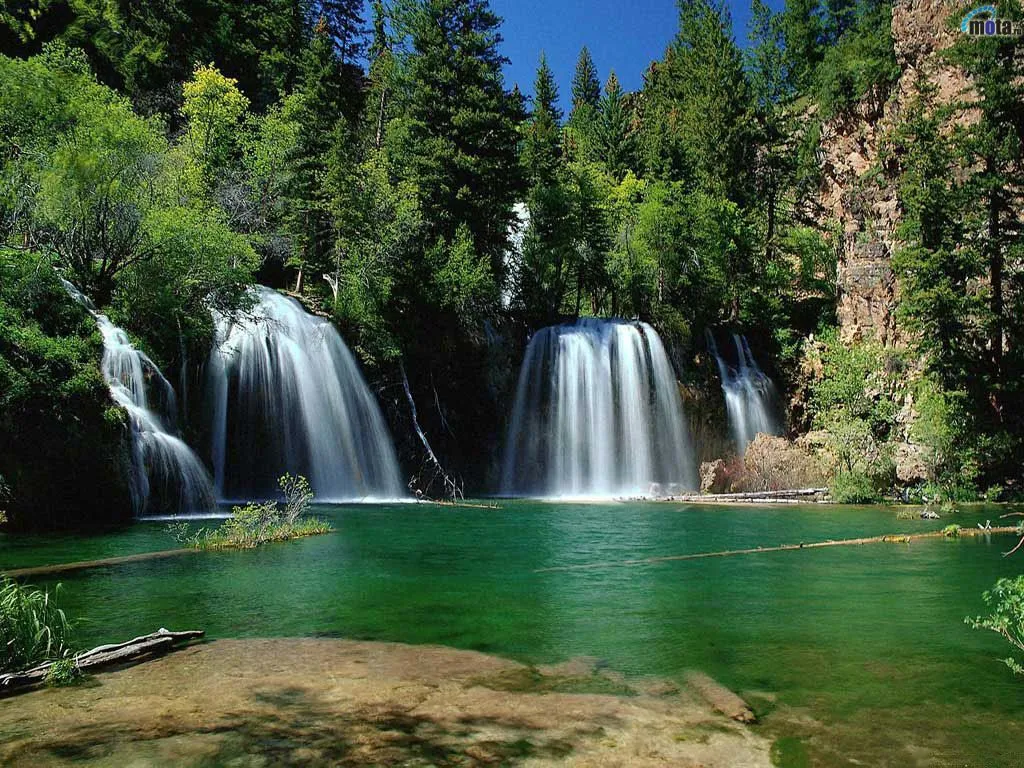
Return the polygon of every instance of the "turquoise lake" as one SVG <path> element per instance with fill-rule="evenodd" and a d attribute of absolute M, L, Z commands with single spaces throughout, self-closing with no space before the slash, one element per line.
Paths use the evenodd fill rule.
<path fill-rule="evenodd" d="M 975 507 L 937 521 L 898 520 L 894 508 L 807 506 L 711 506 L 662 503 L 580 503 L 496 501 L 496 509 L 415 504 L 316 507 L 337 529 L 332 534 L 244 551 L 210 552 L 61 573 L 60 603 L 79 623 L 79 643 L 85 647 L 156 630 L 204 628 L 209 637 L 324 636 L 439 644 L 494 653 L 535 664 L 586 655 L 629 677 L 655 676 L 679 679 L 687 669 L 702 669 L 751 700 L 767 735 L 797 742 L 797 765 L 1024 766 L 1024 683 L 999 662 L 1011 649 L 1000 637 L 966 627 L 963 617 L 984 612 L 980 594 L 1000 577 L 1024 573 L 1024 555 L 1003 558 L 1015 539 L 999 536 L 861 545 L 624 566 L 615 563 L 643 558 L 938 529 L 951 522 L 972 527 L 1007 510 Z M 176 546 L 162 522 L 139 522 L 125 529 L 91 536 L 0 537 L 0 568 L 14 568 L 147 552 Z M 33 583 L 51 588 L 58 579 L 34 578 Z M 584 569 L 542 570 L 590 564 Z"/>

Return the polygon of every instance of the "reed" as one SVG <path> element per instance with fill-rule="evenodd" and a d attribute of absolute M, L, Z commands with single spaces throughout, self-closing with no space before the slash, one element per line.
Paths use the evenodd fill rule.
<path fill-rule="evenodd" d="M 66 655 L 72 627 L 64 612 L 55 605 L 50 592 L 23 585 L 4 576 L 0 584 L 0 672 L 21 670 L 43 661 Z"/>

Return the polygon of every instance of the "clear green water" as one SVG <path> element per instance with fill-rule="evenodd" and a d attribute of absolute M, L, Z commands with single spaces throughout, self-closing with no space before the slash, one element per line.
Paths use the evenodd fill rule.
<path fill-rule="evenodd" d="M 517 501 L 489 509 L 410 505 L 320 508 L 338 530 L 333 534 L 246 551 L 204 553 L 61 574 L 63 606 L 81 621 L 81 645 L 112 641 L 158 628 L 203 628 L 211 637 L 319 635 L 441 644 L 496 653 L 536 664 L 590 654 L 629 676 L 679 676 L 688 668 L 703 669 L 734 689 L 748 693 L 763 716 L 763 730 L 811 765 L 1024 766 L 1024 683 L 998 662 L 1010 650 L 996 635 L 970 630 L 961 619 L 982 610 L 980 594 L 1000 577 L 1024 573 L 1024 557 L 1001 558 L 1013 539 L 1005 537 L 868 545 L 597 569 L 537 572 L 540 568 L 891 533 L 935 530 L 952 521 L 967 526 L 1006 510 L 976 509 L 939 521 L 897 520 L 893 509 L 820 507 L 714 507 L 661 504 L 563 504 Z M 160 523 L 139 523 L 126 530 L 89 537 L 0 539 L 0 569 L 143 552 L 175 546 Z"/>

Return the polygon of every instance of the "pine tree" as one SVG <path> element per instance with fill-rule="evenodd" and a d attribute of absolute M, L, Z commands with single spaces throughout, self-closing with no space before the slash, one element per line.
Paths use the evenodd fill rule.
<path fill-rule="evenodd" d="M 407 21 L 411 34 L 411 51 L 407 63 L 408 122 L 402 160 L 406 176 L 417 186 L 430 240 L 452 243 L 461 227 L 467 230 L 478 255 L 487 260 L 500 281 L 514 202 L 520 189 L 516 135 L 519 104 L 503 88 L 502 64 L 506 61 L 499 53 L 499 20 L 484 0 L 426 0 Z"/>
<path fill-rule="evenodd" d="M 663 62 L 654 65 L 645 85 L 645 165 L 659 177 L 693 184 L 742 206 L 750 197 L 750 170 L 752 166 L 749 110 L 750 96 L 741 54 L 731 36 L 731 21 L 725 8 L 708 0 L 684 0 L 680 5 L 680 29 Z"/>
<path fill-rule="evenodd" d="M 599 107 L 601 95 L 601 87 L 596 68 L 588 48 L 584 46 L 581 50 L 577 60 L 576 67 L 572 81 L 572 114 L 585 107 L 595 110 Z"/>
<path fill-rule="evenodd" d="M 317 21 L 323 20 L 336 47 L 338 55 L 342 64 L 354 64 L 364 49 L 363 30 L 363 20 L 360 14 L 363 4 L 362 0 L 312 0 L 310 11 L 311 18 Z"/>
<path fill-rule="evenodd" d="M 561 112 L 557 105 L 558 93 L 552 72 L 542 52 L 534 86 L 533 111 L 524 128 L 524 136 L 522 153 L 524 166 L 529 182 L 533 184 L 549 185 L 555 182 L 561 158 L 561 145 L 560 130 Z"/>
<path fill-rule="evenodd" d="M 595 156 L 596 126 L 601 100 L 601 88 L 596 69 L 588 49 L 583 46 L 578 58 L 572 82 L 572 107 L 566 127 L 564 140 L 566 153 L 574 160 L 585 161 L 592 161 Z"/>
<path fill-rule="evenodd" d="M 985 325 L 986 306 L 977 286 L 984 273 L 984 261 L 978 249 L 965 243 L 965 222 L 960 213 L 968 201 L 964 185 L 955 179 L 962 175 L 951 140 L 943 132 L 947 113 L 935 107 L 933 86 L 923 81 L 905 113 L 891 144 L 900 161 L 899 196 L 903 212 L 899 235 L 905 245 L 894 255 L 893 268 L 900 277 L 901 293 L 899 316 L 914 335 L 918 348 L 927 355 L 928 363 L 947 391 L 966 390 L 985 368 L 982 357 L 986 340 L 978 333 Z"/>
<path fill-rule="evenodd" d="M 575 270 L 574 225 L 571 194 L 565 183 L 564 161 L 561 150 L 560 126 L 561 112 L 557 106 L 558 94 L 553 75 L 545 57 L 542 53 L 535 81 L 532 113 L 524 126 L 522 158 L 525 177 L 531 185 L 527 198 L 530 220 L 523 242 L 523 266 L 520 277 L 520 298 L 531 319 L 540 324 L 554 322 L 559 316 L 571 273 Z"/>
<path fill-rule="evenodd" d="M 824 52 L 823 39 L 824 32 L 819 11 L 819 0 L 786 0 L 785 8 L 782 14 L 780 22 L 785 45 L 786 65 L 792 75 L 795 86 L 802 91 L 810 85 L 816 67 L 821 60 Z"/>
<path fill-rule="evenodd" d="M 345 84 L 341 66 L 326 21 L 320 20 L 302 58 L 297 89 L 289 101 L 289 116 L 298 126 L 297 142 L 290 161 L 292 181 L 288 193 L 290 204 L 288 228 L 294 238 L 292 265 L 297 269 L 295 291 L 303 291 L 307 271 L 317 274 L 328 269 L 333 261 L 331 254 L 335 240 L 330 211 L 330 193 L 325 186 L 328 164 L 337 144 L 348 133 L 343 123 L 345 108 Z"/>
<path fill-rule="evenodd" d="M 964 69 L 973 81 L 975 95 L 959 105 L 962 112 L 976 116 L 958 134 L 957 145 L 964 154 L 966 167 L 980 169 L 970 177 L 971 198 L 979 202 L 970 214 L 975 222 L 976 239 L 987 265 L 990 300 L 989 353 L 998 386 L 992 393 L 997 402 L 1002 399 L 1002 389 L 1012 382 L 1015 389 L 1024 368 L 1024 350 L 1017 344 L 1011 349 L 1013 360 L 1005 360 L 1008 329 L 1022 330 L 1019 319 L 1024 303 L 1024 227 L 1020 205 L 1024 190 L 1024 67 L 1017 52 L 1017 39 L 993 37 L 981 40 L 963 36 L 950 51 L 950 60 Z M 1022 11 L 1018 2 L 1006 2 L 999 5 L 1000 17 L 1021 19 Z"/>
<path fill-rule="evenodd" d="M 633 117 L 618 79 L 613 71 L 606 82 L 595 128 L 595 143 L 598 157 L 612 175 L 620 180 L 634 164 L 634 146 Z"/>

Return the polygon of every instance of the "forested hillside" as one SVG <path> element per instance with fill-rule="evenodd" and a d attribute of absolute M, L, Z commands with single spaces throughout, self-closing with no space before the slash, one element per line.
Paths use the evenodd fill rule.
<path fill-rule="evenodd" d="M 117 413 L 96 391 L 95 334 L 48 274 L 53 267 L 121 325 L 184 393 L 199 388 L 214 329 L 210 311 L 246 313 L 253 282 L 288 290 L 335 323 L 358 357 L 393 429 L 404 470 L 428 487 L 435 471 L 413 424 L 414 412 L 441 464 L 471 490 L 488 490 L 525 340 L 540 327 L 583 315 L 644 319 L 660 331 L 691 400 L 690 421 L 707 422 L 720 396 L 705 333 L 727 328 L 745 332 L 787 397 L 788 430 L 826 463 L 837 497 L 867 501 L 900 485 L 953 497 L 1021 491 L 1024 280 L 1020 217 L 1024 97 L 1016 38 L 972 38 L 956 31 L 966 6 L 920 0 L 789 0 L 779 14 L 754 0 L 751 40 L 735 41 L 727 9 L 713 0 L 679 0 L 679 32 L 647 68 L 642 89 L 628 93 L 581 49 L 564 115 L 552 72 L 542 55 L 529 100 L 502 77 L 501 22 L 484 0 L 376 0 L 365 10 L 356 0 L 160 0 L 15 0 L 0 13 L 0 484 L 10 516 L 24 521 L 48 486 L 75 482 L 66 469 L 87 446 L 102 445 L 112 489 L 117 483 Z M 110 499 L 64 499 L 84 517 L 123 516 L 112 490 Z M 180 426 L 189 437 L 199 416 L 185 401 Z M 999 5 L 1002 17 L 1019 18 L 1016 0 Z"/>

